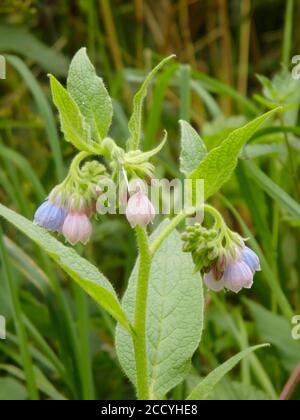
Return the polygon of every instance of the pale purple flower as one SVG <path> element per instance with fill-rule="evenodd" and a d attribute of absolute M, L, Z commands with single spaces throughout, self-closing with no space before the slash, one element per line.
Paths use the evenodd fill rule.
<path fill-rule="evenodd" d="M 62 232 L 65 237 L 67 241 L 74 245 L 80 242 L 85 245 L 89 240 L 92 233 L 92 226 L 88 216 L 84 213 L 70 212 L 67 216 L 63 225 Z"/>
<path fill-rule="evenodd" d="M 249 266 L 253 273 L 254 273 L 257 271 L 261 271 L 260 262 L 259 258 L 253 250 L 247 247 L 245 247 L 242 251 L 242 256 L 245 263 Z"/>
<path fill-rule="evenodd" d="M 249 267 L 244 261 L 239 261 L 228 265 L 225 270 L 222 279 L 224 283 L 225 288 L 235 293 L 239 293 L 243 288 L 250 289 L 253 284 L 253 278 L 254 274 Z"/>
<path fill-rule="evenodd" d="M 61 232 L 62 227 L 64 223 L 67 213 L 66 209 L 58 204 L 58 202 L 51 202 L 48 198 L 36 211 L 34 218 L 34 223 L 49 230 L 54 231 Z"/>
<path fill-rule="evenodd" d="M 153 222 L 155 215 L 155 210 L 151 202 L 142 190 L 139 191 L 132 195 L 128 201 L 126 212 L 126 216 L 131 226 L 134 227 L 137 225 L 144 227 L 146 227 L 149 223 Z"/>
<path fill-rule="evenodd" d="M 205 274 L 204 277 L 204 282 L 209 289 L 215 292 L 219 292 L 224 289 L 225 285 L 225 283 L 223 277 L 219 278 L 216 270 L 214 269 L 212 269 L 212 270 Z"/>
<path fill-rule="evenodd" d="M 224 289 L 230 290 L 235 293 L 239 293 L 243 288 L 250 289 L 253 284 L 253 278 L 256 271 L 260 271 L 260 262 L 258 256 L 249 247 L 245 247 L 241 248 L 235 248 L 235 255 L 228 255 L 224 265 L 224 257 L 222 257 L 222 264 L 218 261 L 210 271 L 204 275 L 204 281 L 208 288 L 216 292 L 219 292 Z M 222 271 L 219 270 L 222 265 Z"/>

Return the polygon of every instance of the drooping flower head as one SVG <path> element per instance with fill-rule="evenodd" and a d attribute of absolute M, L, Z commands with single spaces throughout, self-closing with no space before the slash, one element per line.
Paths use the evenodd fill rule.
<path fill-rule="evenodd" d="M 97 186 L 101 179 L 107 176 L 105 167 L 97 161 L 89 161 L 82 165 L 82 160 L 86 158 L 86 153 L 81 152 L 75 157 L 72 163 L 68 174 L 64 181 L 53 189 L 46 200 L 37 210 L 34 217 L 34 223 L 49 230 L 58 232 L 63 234 L 68 241 L 73 244 L 80 242 L 86 244 L 91 236 L 92 228 L 90 218 L 95 214 L 96 208 L 96 201 L 99 195 L 97 190 Z"/>
<path fill-rule="evenodd" d="M 36 212 L 34 216 L 34 223 L 48 230 L 57 232 L 61 232 L 65 219 L 67 215 L 67 211 L 64 203 L 64 199 L 61 193 L 59 193 L 54 189 L 50 194 L 46 201 L 40 205 Z"/>
<path fill-rule="evenodd" d="M 249 247 L 244 246 L 239 248 L 237 246 L 234 250 L 234 254 L 228 255 L 223 266 L 223 272 L 220 276 L 220 269 L 218 271 L 219 261 L 213 266 L 209 272 L 204 275 L 204 281 L 208 288 L 214 291 L 218 292 L 224 289 L 226 289 L 235 293 L 239 293 L 244 288 L 248 289 L 252 288 L 254 275 L 256 271 L 260 271 L 260 264 L 258 256 Z"/>
<path fill-rule="evenodd" d="M 237 293 L 244 288 L 248 289 L 252 288 L 254 275 L 256 271 L 260 271 L 260 262 L 258 257 L 255 252 L 245 245 L 243 238 L 236 233 L 229 230 L 223 223 L 219 229 L 207 229 L 197 223 L 196 225 L 188 226 L 182 237 L 185 243 L 183 250 L 186 252 L 191 252 L 194 260 L 196 271 L 200 270 L 204 272 L 204 282 L 208 288 L 216 292 L 219 292 L 224 289 Z"/>

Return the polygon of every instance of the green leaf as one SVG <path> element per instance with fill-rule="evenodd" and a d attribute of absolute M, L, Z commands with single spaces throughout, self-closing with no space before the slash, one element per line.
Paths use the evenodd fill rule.
<path fill-rule="evenodd" d="M 27 219 L 4 206 L 0 204 L 0 215 L 12 224 L 30 238 L 39 246 L 72 278 L 100 305 L 105 308 L 108 312 L 126 328 L 130 329 L 129 324 L 119 302 L 116 294 L 111 284 L 105 277 L 96 267 L 86 260 L 78 255 L 74 250 L 64 245 L 57 240 L 50 234 L 42 228 L 35 225 Z"/>
<path fill-rule="evenodd" d="M 0 378 L 0 400 L 3 401 L 22 400 L 26 400 L 27 396 L 27 392 L 25 386 L 18 381 L 13 378 L 7 377 L 3 378 Z"/>
<path fill-rule="evenodd" d="M 92 128 L 92 132 L 95 138 L 99 142 L 106 137 L 112 121 L 113 109 L 111 99 L 104 85 L 102 78 L 98 77 L 94 68 L 86 52 L 86 48 L 81 48 L 74 57 L 70 65 L 67 84 L 68 91 L 76 102 L 87 122 Z"/>
<path fill-rule="evenodd" d="M 65 172 L 60 142 L 60 141 L 53 112 L 46 95 L 43 89 L 38 82 L 36 77 L 24 62 L 18 57 L 11 55 L 4 56 L 7 60 L 15 69 L 20 75 L 31 92 L 35 101 L 39 113 L 43 121 L 49 144 L 52 150 L 53 158 L 56 164 L 58 180 L 64 178 Z"/>
<path fill-rule="evenodd" d="M 299 220 L 300 220 L 300 205 L 285 191 L 276 184 L 265 174 L 252 162 L 245 162 L 245 165 L 250 175 L 261 188 L 283 208 L 292 216 Z"/>
<path fill-rule="evenodd" d="M 198 346 L 201 338 L 203 326 L 203 310 L 204 306 L 202 284 L 199 274 L 193 274 L 193 263 L 190 255 L 182 252 L 180 235 L 176 230 L 166 240 L 154 258 L 150 275 L 147 311 L 147 337 L 150 398 L 161 398 L 171 389 L 181 382 L 189 372 L 191 358 Z M 121 364 L 125 372 L 134 384 L 136 378 L 134 353 L 131 336 L 118 324 L 116 337 L 117 353 Z M 123 302 L 123 307 L 131 321 L 134 316 L 134 306 L 136 289 L 137 269 L 137 264 L 133 271 Z"/>
<path fill-rule="evenodd" d="M 236 167 L 237 166 L 238 158 L 244 145 L 252 136 L 261 124 L 268 118 L 283 109 L 280 107 L 257 118 L 243 127 L 235 130 L 223 141 L 221 145 L 209 152 L 205 159 L 203 159 L 199 166 L 188 176 L 192 181 L 193 196 L 196 197 L 197 179 L 203 179 L 205 188 L 205 200 L 217 192 L 226 181 L 228 181 Z"/>
<path fill-rule="evenodd" d="M 300 346 L 300 342 L 292 338 L 291 331 L 293 327 L 291 322 L 283 317 L 267 310 L 257 303 L 246 300 L 246 303 L 250 310 L 254 321 L 256 329 L 260 338 L 269 342 L 273 345 L 278 355 L 278 361 L 282 363 L 282 364 L 288 372 L 292 372 L 296 368 L 299 363 Z"/>
<path fill-rule="evenodd" d="M 24 28 L 14 25 L 0 24 L 0 51 L 2 52 L 7 51 L 16 53 L 19 55 L 24 56 L 37 63 L 48 72 L 52 72 L 60 76 L 67 74 L 68 64 L 68 59 L 64 57 L 61 53 L 57 52 L 41 42 Z"/>
<path fill-rule="evenodd" d="M 129 139 L 127 143 L 127 150 L 137 150 L 139 146 L 141 136 L 142 126 L 142 121 L 143 103 L 146 96 L 148 88 L 151 82 L 156 74 L 169 60 L 174 58 L 176 56 L 171 55 L 160 62 L 151 72 L 147 77 L 142 85 L 140 89 L 136 94 L 134 98 L 133 105 L 133 112 L 128 125 L 130 135 Z"/>
<path fill-rule="evenodd" d="M 50 382 L 39 368 L 35 367 L 34 370 L 36 380 L 38 388 L 40 391 L 53 400 L 66 400 L 66 397 L 59 392 Z M 19 379 L 25 381 L 25 375 L 21 369 L 13 365 L 1 364 L 0 369 L 3 370 Z"/>
<path fill-rule="evenodd" d="M 203 400 L 207 399 L 218 383 L 222 380 L 224 376 L 232 370 L 240 361 L 253 352 L 261 348 L 269 346 L 267 343 L 263 345 L 256 346 L 245 350 L 236 355 L 217 368 L 198 384 L 187 398 L 187 400 Z"/>
<path fill-rule="evenodd" d="M 181 132 L 181 147 L 180 164 L 180 168 L 181 172 L 187 176 L 196 169 L 201 161 L 205 158 L 207 154 L 207 150 L 205 145 L 201 138 L 193 127 L 187 122 L 183 120 L 180 120 Z"/>
<path fill-rule="evenodd" d="M 61 129 L 64 134 L 66 141 L 70 142 L 78 149 L 83 151 L 92 152 L 96 152 L 94 145 L 96 144 L 92 141 L 91 132 L 91 127 L 89 127 L 78 106 L 67 90 L 65 89 L 53 75 L 50 75 L 50 81 L 53 99 L 54 103 L 59 111 L 61 125 Z"/>
<path fill-rule="evenodd" d="M 215 400 L 228 401 L 257 401 L 270 400 L 270 397 L 266 393 L 252 385 L 248 385 L 241 382 L 233 381 L 229 379 L 225 378 L 221 380 L 207 399 L 217 401 Z M 192 374 L 188 376 L 186 381 L 187 387 L 187 394 L 189 394 L 199 382 L 202 378 L 196 374 Z"/>

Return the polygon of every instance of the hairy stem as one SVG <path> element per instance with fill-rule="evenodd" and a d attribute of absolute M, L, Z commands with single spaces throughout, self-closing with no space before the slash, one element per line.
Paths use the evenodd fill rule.
<path fill-rule="evenodd" d="M 135 228 L 136 232 L 139 249 L 139 268 L 136 292 L 134 326 L 135 334 L 133 338 L 135 355 L 137 388 L 138 399 L 143 400 L 149 399 L 148 382 L 147 350 L 146 343 L 146 324 L 147 302 L 148 286 L 151 264 L 151 257 L 147 232 L 144 228 L 138 226 Z"/>
<path fill-rule="evenodd" d="M 157 238 L 153 242 L 150 248 L 151 256 L 153 257 L 160 247 L 164 241 L 172 232 L 187 216 L 186 212 L 182 212 L 172 219 L 166 227 Z"/>
<path fill-rule="evenodd" d="M 173 231 L 188 215 L 184 210 L 182 212 L 172 219 L 166 227 L 160 234 L 153 242 L 150 247 L 151 256 L 153 257 L 156 253 L 164 241 Z M 202 207 L 203 210 L 211 214 L 219 224 L 226 227 L 224 220 L 220 213 L 214 207 L 205 204 Z M 201 208 L 197 209 L 201 211 Z"/>

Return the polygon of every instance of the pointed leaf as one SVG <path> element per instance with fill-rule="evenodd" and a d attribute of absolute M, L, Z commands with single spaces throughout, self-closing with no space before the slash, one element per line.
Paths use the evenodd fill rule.
<path fill-rule="evenodd" d="M 268 344 L 262 344 L 264 345 L 259 345 L 245 350 L 236 355 L 217 368 L 198 384 L 192 392 L 188 397 L 187 400 L 205 400 L 211 393 L 214 389 L 217 384 L 222 380 L 224 376 L 228 373 L 244 358 L 249 355 L 253 352 L 259 349 L 270 346 Z"/>
<path fill-rule="evenodd" d="M 201 138 L 193 127 L 186 121 L 180 119 L 181 133 L 181 147 L 180 164 L 180 168 L 181 172 L 187 176 L 197 168 L 202 160 L 207 156 L 207 150 L 205 145 Z"/>
<path fill-rule="evenodd" d="M 64 134 L 65 140 L 73 144 L 78 149 L 83 151 L 94 152 L 95 150 L 91 136 L 91 128 L 89 127 L 78 106 L 70 94 L 59 82 L 53 75 L 50 75 L 50 82 L 53 99 L 53 101 L 59 112 L 61 126 L 61 130 Z"/>
<path fill-rule="evenodd" d="M 137 150 L 139 146 L 141 135 L 142 121 L 143 103 L 147 93 L 148 88 L 151 82 L 156 74 L 163 66 L 166 63 L 171 59 L 176 56 L 173 55 L 166 58 L 159 63 L 151 72 L 147 77 L 139 90 L 134 97 L 133 112 L 128 125 L 130 137 L 127 143 L 127 150 Z"/>
<path fill-rule="evenodd" d="M 200 164 L 188 177 L 193 181 L 192 186 L 194 200 L 196 196 L 197 179 L 203 179 L 205 188 L 205 199 L 207 199 L 218 191 L 226 181 L 228 181 L 237 165 L 238 159 L 243 147 L 263 122 L 267 120 L 269 117 L 282 110 L 282 106 L 272 111 L 268 112 L 252 121 L 243 127 L 235 130 L 224 140 L 220 146 L 210 151 Z M 197 205 L 195 201 L 193 205 Z"/>
<path fill-rule="evenodd" d="M 92 132 L 95 138 L 99 142 L 106 137 L 111 124 L 113 112 L 112 101 L 104 85 L 102 78 L 98 77 L 94 68 L 86 52 L 86 48 L 81 48 L 74 57 L 70 65 L 67 84 L 68 91 L 79 107 L 88 124 L 92 127 Z"/>
<path fill-rule="evenodd" d="M 99 304 L 104 308 L 127 329 L 130 329 L 129 324 L 119 302 L 116 294 L 111 284 L 97 268 L 89 262 L 80 256 L 72 249 L 64 245 L 42 228 L 35 225 L 29 220 L 0 204 L 0 215 L 12 224 L 30 238 L 38 245 L 74 280 Z"/>

